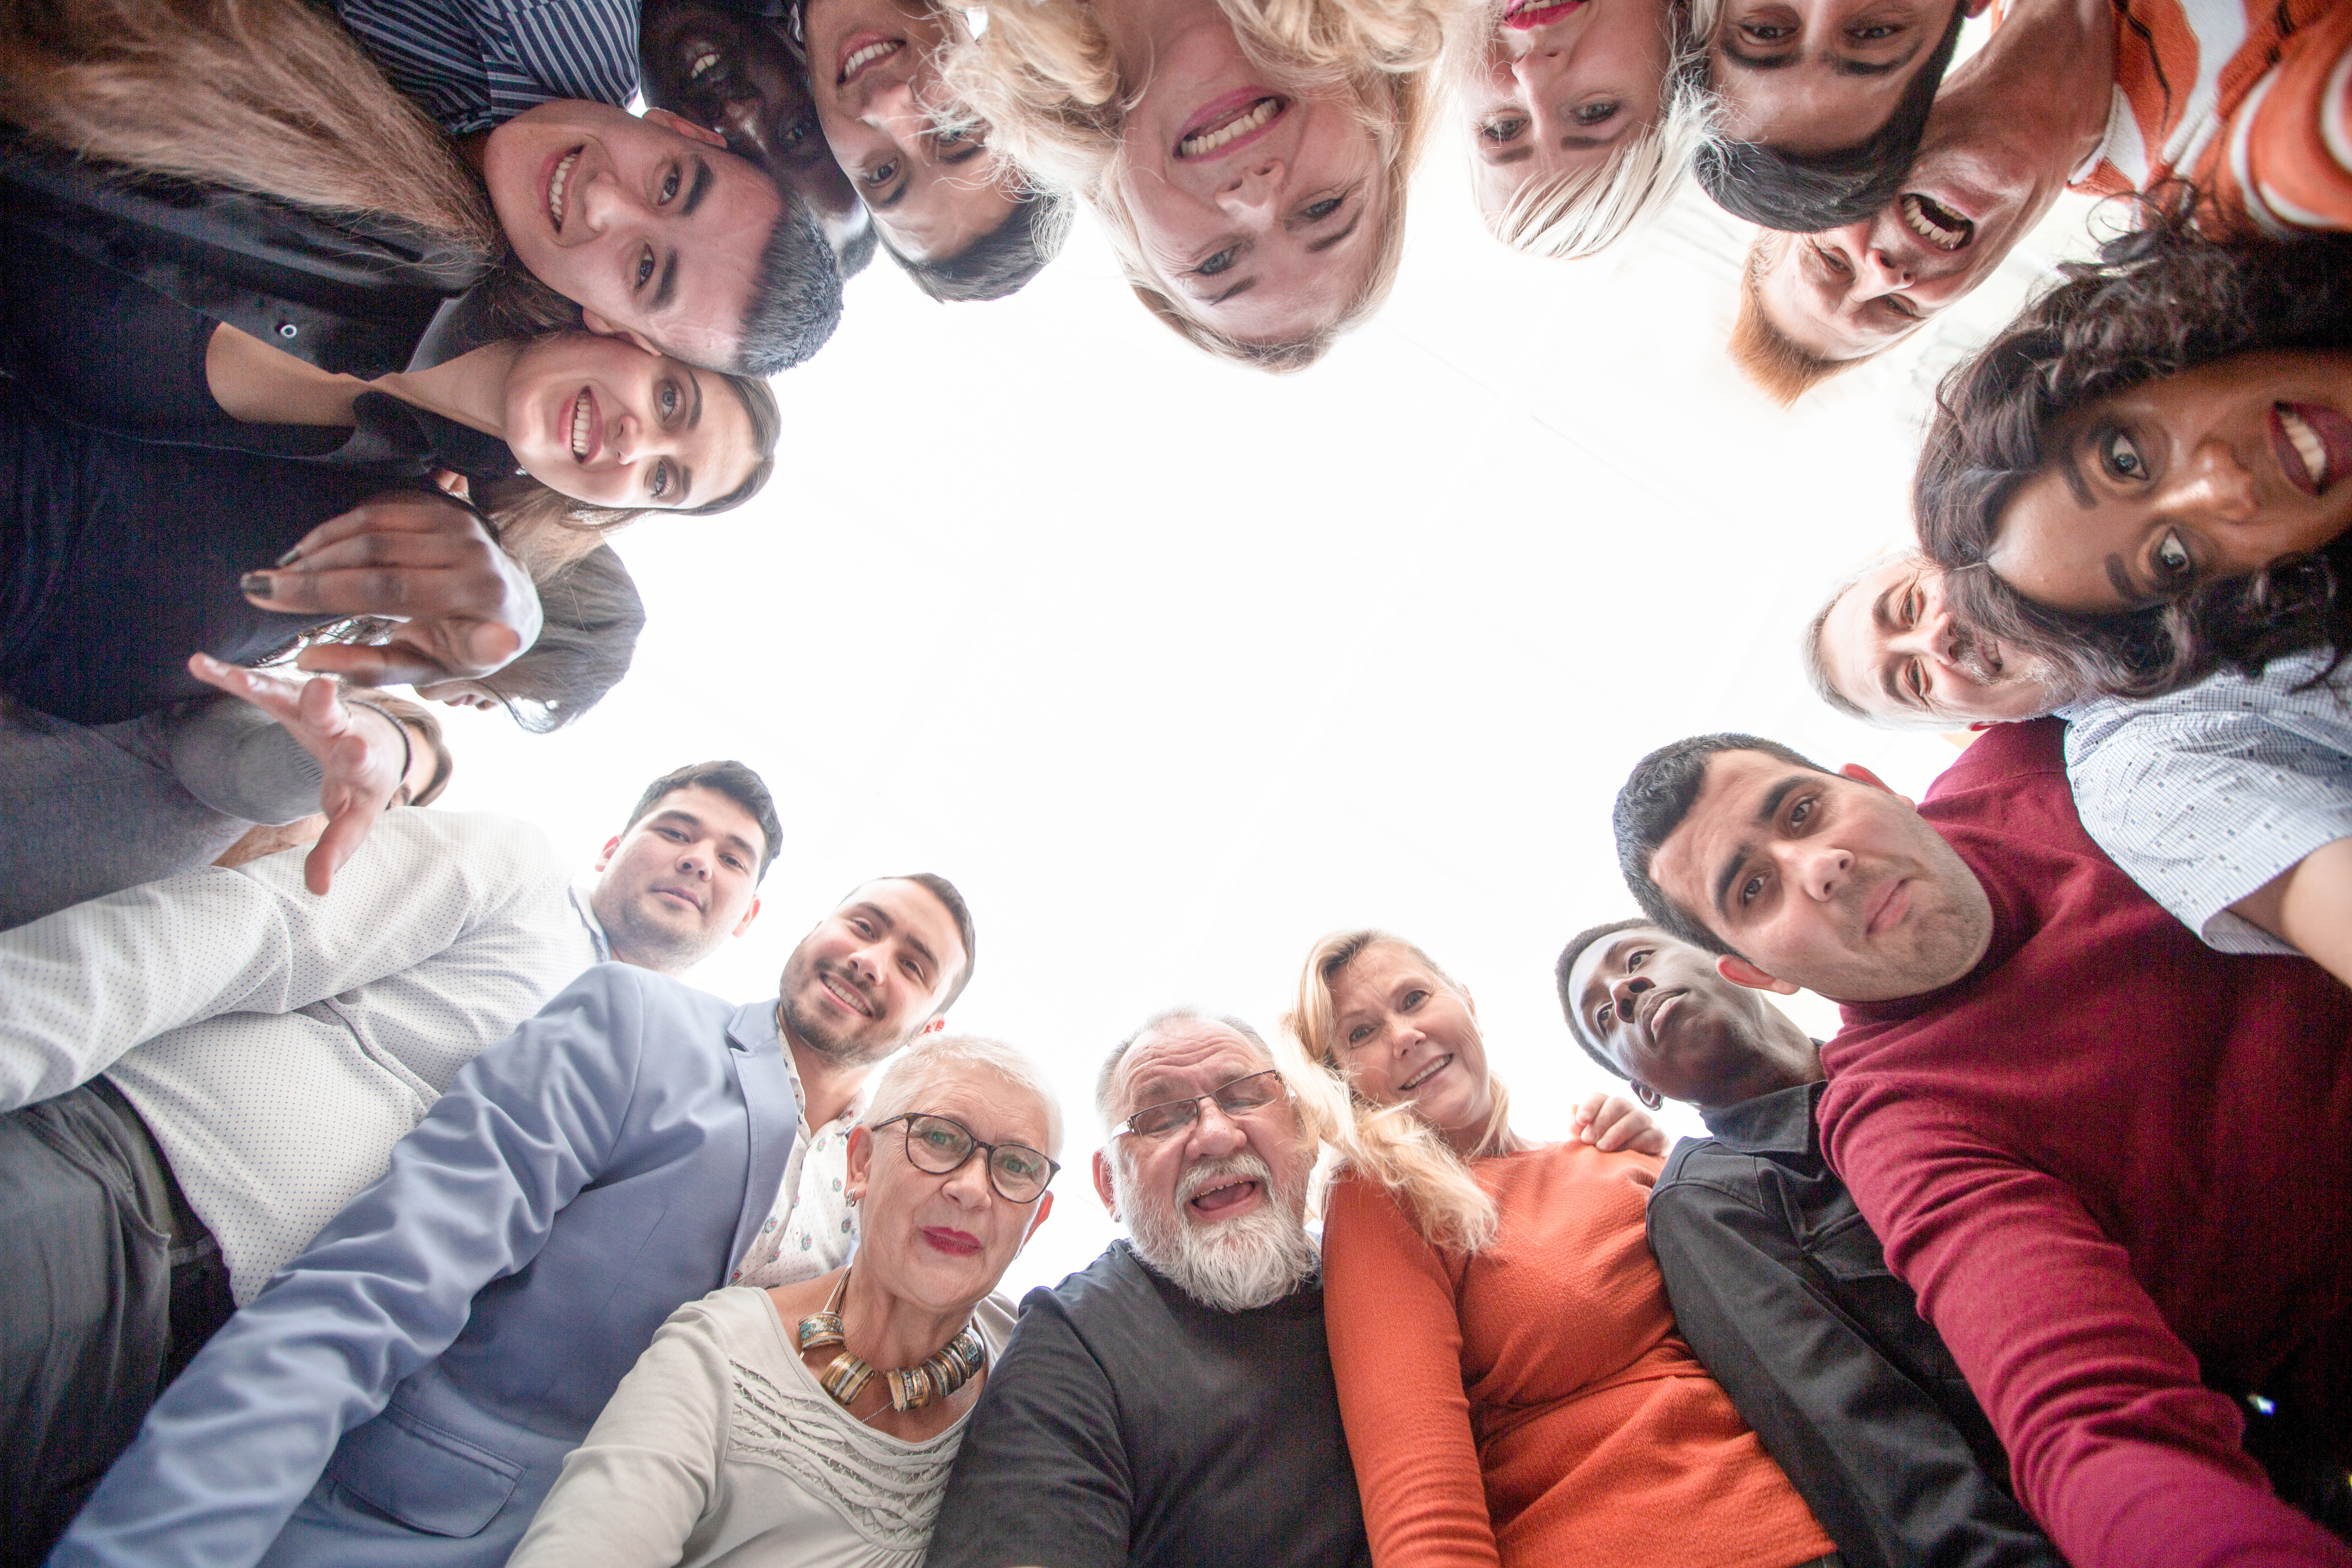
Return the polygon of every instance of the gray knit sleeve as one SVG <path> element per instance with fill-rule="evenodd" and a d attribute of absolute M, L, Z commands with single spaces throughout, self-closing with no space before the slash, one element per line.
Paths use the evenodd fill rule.
<path fill-rule="evenodd" d="M 261 710 L 239 700 L 224 695 L 184 704 L 170 721 L 168 737 L 173 771 L 184 788 L 211 809 L 251 822 L 277 825 L 317 813 L 323 767 L 293 735 Z"/>

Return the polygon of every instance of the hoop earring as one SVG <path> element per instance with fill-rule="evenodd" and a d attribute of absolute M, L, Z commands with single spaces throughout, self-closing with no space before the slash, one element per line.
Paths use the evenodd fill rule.
<path fill-rule="evenodd" d="M 1633 1080 L 1631 1086 L 1637 1100 L 1648 1110 L 1656 1110 L 1662 1108 L 1663 1099 L 1654 1088 L 1637 1080 Z"/>

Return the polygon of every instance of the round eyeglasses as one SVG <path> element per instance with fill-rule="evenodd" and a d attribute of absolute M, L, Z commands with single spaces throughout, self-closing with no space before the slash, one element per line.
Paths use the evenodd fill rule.
<path fill-rule="evenodd" d="M 1198 1121 L 1202 1101 L 1213 1100 L 1227 1116 L 1237 1116 L 1267 1105 L 1286 1093 L 1286 1087 L 1278 1070 L 1265 1069 L 1232 1080 L 1207 1094 L 1153 1105 L 1137 1110 L 1112 1131 L 1114 1136 L 1130 1133 L 1157 1140 L 1165 1138 Z"/>
<path fill-rule="evenodd" d="M 905 1113 L 871 1125 L 875 1131 L 903 1121 L 906 1153 L 911 1164 L 929 1174 L 948 1175 L 961 1169 L 977 1152 L 985 1152 L 988 1179 L 993 1191 L 1006 1201 L 1022 1205 L 1035 1202 L 1061 1167 L 1038 1150 L 1013 1143 L 991 1144 L 979 1140 L 970 1130 L 951 1119 L 929 1113 Z"/>

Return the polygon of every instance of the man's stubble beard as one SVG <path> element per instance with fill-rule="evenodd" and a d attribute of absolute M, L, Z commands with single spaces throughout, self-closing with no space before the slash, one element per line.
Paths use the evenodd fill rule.
<path fill-rule="evenodd" d="M 811 1016 L 819 1010 L 803 1006 L 799 999 L 807 981 L 822 985 L 821 975 L 813 963 L 803 967 L 796 957 L 787 964 L 781 987 L 780 1008 L 783 1027 L 793 1039 L 840 1066 L 855 1068 L 874 1065 L 894 1053 L 903 1041 L 894 1037 L 877 1041 L 857 1037 L 856 1024 L 841 1025 L 827 1017 Z M 863 990 L 845 980 L 844 984 L 863 996 Z M 879 1020 L 858 1020 L 872 1025 Z"/>
<path fill-rule="evenodd" d="M 1172 1205 L 1157 1194 L 1143 1199 L 1122 1154 L 1113 1153 L 1115 1185 L 1134 1249 L 1145 1262 L 1205 1306 L 1229 1312 L 1249 1310 L 1279 1301 L 1312 1281 L 1319 1271 L 1319 1256 L 1300 1218 L 1302 1194 L 1284 1191 L 1265 1162 L 1247 1151 L 1192 1166 L 1180 1179 Z M 1247 1215 L 1202 1226 L 1188 1222 L 1180 1212 L 1183 1202 L 1222 1177 L 1246 1176 L 1261 1183 L 1264 1200 Z"/>

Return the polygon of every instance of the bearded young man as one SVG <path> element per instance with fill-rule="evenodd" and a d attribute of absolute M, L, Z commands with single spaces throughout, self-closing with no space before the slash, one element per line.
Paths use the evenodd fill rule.
<path fill-rule="evenodd" d="M 1314 1150 L 1265 1042 L 1243 1022 L 1179 1010 L 1150 1020 L 1105 1062 L 1096 1097 L 1112 1140 L 1093 1160 L 1097 1194 L 1129 1231 L 1087 1269 L 1024 1300 L 1022 1320 L 971 1418 L 927 1560 L 932 1568 L 1108 1568 L 1117 1564 L 1369 1565 L 1370 1557 L 1328 1357 L 1318 1253 L 1302 1223 Z"/>

